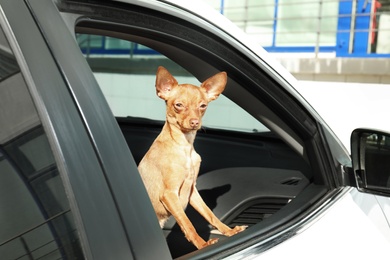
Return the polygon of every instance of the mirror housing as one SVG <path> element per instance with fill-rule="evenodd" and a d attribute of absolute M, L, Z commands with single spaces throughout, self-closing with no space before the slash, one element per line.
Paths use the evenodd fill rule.
<path fill-rule="evenodd" d="M 357 129 L 352 132 L 351 139 L 351 152 L 352 156 L 353 170 L 358 190 L 362 192 L 386 196 L 390 196 L 390 134 L 376 130 L 364 129 Z"/>

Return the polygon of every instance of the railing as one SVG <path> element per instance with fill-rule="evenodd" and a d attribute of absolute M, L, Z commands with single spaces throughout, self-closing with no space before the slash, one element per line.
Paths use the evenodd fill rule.
<path fill-rule="evenodd" d="M 214 7 L 242 29 L 269 52 L 280 53 L 303 53 L 307 56 L 316 58 L 322 55 L 337 57 L 362 57 L 373 58 L 390 57 L 390 0 L 271 0 L 243 1 L 220 0 Z M 79 35 L 78 40 L 84 52 L 87 56 L 91 54 L 129 55 L 152 55 L 157 53 L 152 50 L 138 44 L 101 36 L 91 36 Z"/>
<path fill-rule="evenodd" d="M 303 0 L 275 0 L 251 2 L 243 1 L 239 4 L 231 5 L 228 0 L 220 0 L 220 5 L 214 7 L 249 34 L 266 49 L 271 52 L 301 52 L 314 53 L 315 57 L 320 53 L 332 53 L 336 56 L 345 57 L 390 57 L 390 0 Z"/>
<path fill-rule="evenodd" d="M 26 230 L 5 241 L 0 241 L 1 252 L 7 255 L 1 255 L 1 259 L 8 259 L 12 260 L 25 259 L 69 259 L 73 257 L 82 257 L 77 230 L 70 227 L 68 221 L 70 210 L 65 210 Z"/>

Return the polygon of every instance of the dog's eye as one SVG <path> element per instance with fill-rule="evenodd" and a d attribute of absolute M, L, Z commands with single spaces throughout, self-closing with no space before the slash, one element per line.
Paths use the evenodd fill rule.
<path fill-rule="evenodd" d="M 184 107 L 182 103 L 175 103 L 175 107 L 178 108 L 179 108 L 179 109 Z"/>

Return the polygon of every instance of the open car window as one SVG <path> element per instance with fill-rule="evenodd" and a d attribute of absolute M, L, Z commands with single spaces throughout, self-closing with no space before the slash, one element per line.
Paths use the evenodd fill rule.
<path fill-rule="evenodd" d="M 133 117 L 164 121 L 165 119 L 165 105 L 163 101 L 156 96 L 155 85 L 155 75 L 158 66 L 163 65 L 170 71 L 180 84 L 187 83 L 199 86 L 201 84 L 196 78 L 183 68 L 168 58 L 154 50 L 141 44 L 107 36 L 86 34 L 79 33 L 77 36 L 78 43 L 83 53 L 86 57 L 103 92 L 108 102 L 113 113 L 117 117 Z M 211 103 L 202 122 L 203 127 L 207 127 L 214 128 L 247 132 L 270 132 L 267 128 L 256 119 L 232 101 L 222 94 L 219 98 Z"/>
<path fill-rule="evenodd" d="M 202 123 L 206 130 L 198 131 L 194 146 L 202 158 L 196 186 L 202 197 L 219 219 L 228 225 L 247 225 L 256 228 L 246 230 L 244 234 L 267 234 L 270 230 L 291 220 L 326 192 L 321 169 L 312 166 L 316 163 L 316 153 L 312 153 L 311 140 L 316 130 L 315 124 L 302 108 L 267 70 L 232 47 L 220 38 L 177 18 L 166 17 L 142 8 L 132 10 L 133 6 L 123 10 L 121 19 L 102 18 L 100 12 L 105 15 L 105 10 L 96 9 L 75 21 L 75 39 L 98 84 L 94 87 L 101 90 L 117 122 L 136 164 L 140 162 L 159 133 L 165 117 L 165 102 L 156 96 L 155 83 L 157 67 L 162 65 L 181 83 L 188 83 L 196 85 L 220 71 L 227 71 L 228 81 L 222 97 L 210 103 Z M 186 240 L 176 222 L 172 217 L 162 228 L 172 257 L 178 257 L 194 251 L 194 247 Z M 188 205 L 186 213 L 196 229 L 205 239 L 216 237 L 222 242 L 234 244 L 235 238 L 228 239 L 221 234 L 210 232 L 210 226 Z M 137 21 L 138 11 L 147 16 Z"/>

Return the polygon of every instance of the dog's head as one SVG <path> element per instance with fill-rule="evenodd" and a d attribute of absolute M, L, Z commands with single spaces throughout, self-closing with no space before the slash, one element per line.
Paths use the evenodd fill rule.
<path fill-rule="evenodd" d="M 163 67 L 160 66 L 157 71 L 156 80 L 156 92 L 159 97 L 166 101 L 167 107 L 167 121 L 179 127 L 183 132 L 187 132 L 200 129 L 201 125 L 201 120 L 207 108 L 209 102 L 216 99 L 224 90 L 227 80 L 227 75 L 225 72 L 221 72 L 211 77 L 203 82 L 200 87 L 189 84 L 178 84 L 177 80 Z"/>

